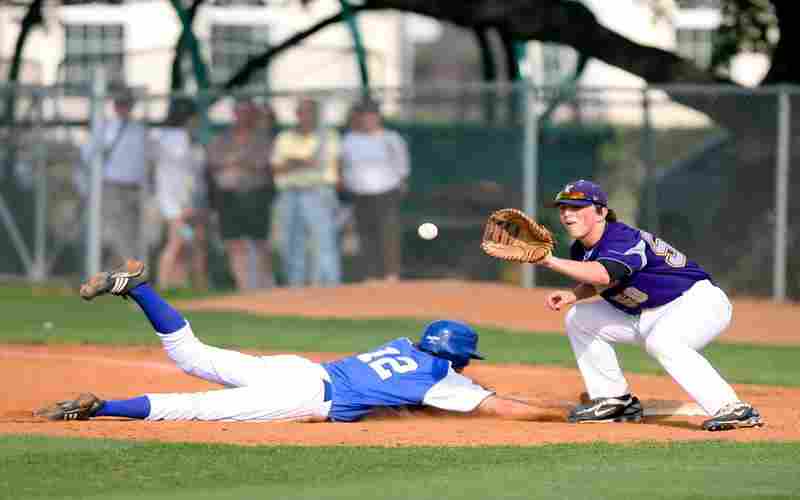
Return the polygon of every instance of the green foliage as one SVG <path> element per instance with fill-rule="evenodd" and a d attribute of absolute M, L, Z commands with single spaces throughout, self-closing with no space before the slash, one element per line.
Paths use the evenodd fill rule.
<path fill-rule="evenodd" d="M 795 498 L 799 492 L 795 466 L 800 460 L 800 446 L 796 443 L 753 443 L 707 442 L 626 445 L 595 444 L 524 447 L 412 447 L 392 448 L 364 447 L 244 447 L 225 445 L 152 443 L 17 436 L 0 438 L 0 490 L 7 499 L 64 498 L 102 498 L 147 500 L 164 499 L 246 498 L 349 499 L 366 495 L 398 500 L 458 498 L 463 500 L 493 498 L 592 499 L 647 498 Z"/>
<path fill-rule="evenodd" d="M 728 75 L 731 61 L 737 54 L 744 52 L 752 52 L 771 55 L 779 37 L 778 22 L 772 3 L 768 0 L 727 0 L 722 2 L 722 22 L 715 34 L 711 65 L 714 72 Z"/>

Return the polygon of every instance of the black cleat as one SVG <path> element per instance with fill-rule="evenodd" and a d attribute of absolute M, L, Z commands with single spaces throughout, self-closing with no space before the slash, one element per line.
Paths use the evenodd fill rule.
<path fill-rule="evenodd" d="M 638 398 L 628 394 L 620 397 L 614 397 L 596 398 L 587 403 L 576 406 L 570 413 L 568 417 L 568 422 L 573 423 L 601 423 L 624 422 L 641 422 L 643 419 L 643 408 Z"/>

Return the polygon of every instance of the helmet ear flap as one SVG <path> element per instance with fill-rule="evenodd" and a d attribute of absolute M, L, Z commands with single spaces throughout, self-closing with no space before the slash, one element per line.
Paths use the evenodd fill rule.
<path fill-rule="evenodd" d="M 454 370 L 457 370 L 465 368 L 469 365 L 471 359 L 467 358 L 465 359 L 456 361 L 452 360 L 449 361 L 451 361 L 451 365 Z"/>
<path fill-rule="evenodd" d="M 456 321 L 440 320 L 429 324 L 423 332 L 419 344 L 419 348 L 435 356 L 451 361 L 454 369 L 467 367 L 471 359 L 483 359 L 483 357 L 477 350 L 478 334 L 468 325 Z"/>

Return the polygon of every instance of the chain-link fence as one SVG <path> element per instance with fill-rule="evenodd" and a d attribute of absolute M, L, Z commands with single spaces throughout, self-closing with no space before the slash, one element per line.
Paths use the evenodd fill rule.
<path fill-rule="evenodd" d="M 798 182 L 789 173 L 800 130 L 794 105 L 800 93 L 797 88 L 751 89 L 706 86 L 635 89 L 596 88 L 567 92 L 562 89 L 529 89 L 522 86 L 480 85 L 371 90 L 371 95 L 381 103 L 387 127 L 398 131 L 408 142 L 412 168 L 408 193 L 402 204 L 402 278 L 449 278 L 523 283 L 519 265 L 506 265 L 482 255 L 478 244 L 485 215 L 504 206 L 524 207 L 553 228 L 558 228 L 557 213 L 542 207 L 566 182 L 579 178 L 596 178 L 609 192 L 610 202 L 624 221 L 645 228 L 671 243 L 712 272 L 718 282 L 735 294 L 797 298 L 800 294 L 797 253 L 800 203 L 791 187 Z M 2 88 L 3 139 L 0 178 L 0 273 L 38 280 L 56 278 L 76 281 L 87 273 L 88 204 L 75 185 L 75 169 L 84 164 L 79 151 L 91 135 L 93 93 L 64 95 L 58 88 Z M 228 95 L 186 96 L 208 105 L 208 120 L 191 121 L 196 141 L 205 144 L 231 123 L 234 100 Z M 363 93 L 358 89 L 303 92 L 320 100 L 324 125 L 345 134 L 350 107 Z M 142 244 L 147 257 L 154 260 L 165 240 L 163 220 L 159 218 L 152 182 L 143 197 Z M 357 222 L 350 224 L 343 210 L 340 235 L 344 281 L 359 281 L 364 254 L 358 243 Z M 210 286 L 223 289 L 233 285 L 223 243 L 212 217 L 208 234 Z M 281 92 L 259 93 L 251 89 L 250 98 L 275 110 L 278 129 L 293 126 L 299 93 Z M 153 128 L 163 125 L 172 96 L 154 96 L 141 91 L 132 116 Z M 429 241 L 418 238 L 415 228 L 426 220 L 439 225 L 440 237 Z M 566 281 L 546 271 L 536 271 L 536 285 L 562 285 Z M 563 255 L 570 242 L 560 229 L 558 251 Z M 268 224 L 271 212 L 251 214 Z M 111 106 L 97 108 L 110 117 Z"/>

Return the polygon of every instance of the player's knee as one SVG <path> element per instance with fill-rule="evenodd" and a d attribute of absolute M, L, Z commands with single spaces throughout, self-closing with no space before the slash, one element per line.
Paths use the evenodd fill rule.
<path fill-rule="evenodd" d="M 193 342 L 188 342 L 167 351 L 168 355 L 179 369 L 188 374 L 193 375 L 197 368 L 201 360 L 206 359 L 205 346 L 198 341 Z"/>
<path fill-rule="evenodd" d="M 661 358 L 670 356 L 675 350 L 678 343 L 668 335 L 651 334 L 644 340 L 644 348 L 648 354 L 657 360 Z"/>
<path fill-rule="evenodd" d="M 581 304 L 577 304 L 570 308 L 570 309 L 565 316 L 565 327 L 568 335 L 572 335 L 581 333 L 585 330 L 581 326 L 581 320 L 583 313 L 583 308 Z"/>

